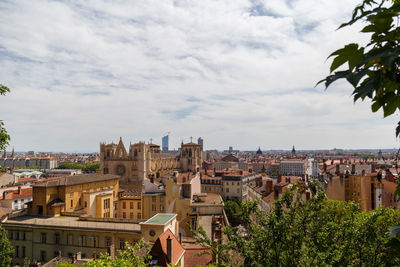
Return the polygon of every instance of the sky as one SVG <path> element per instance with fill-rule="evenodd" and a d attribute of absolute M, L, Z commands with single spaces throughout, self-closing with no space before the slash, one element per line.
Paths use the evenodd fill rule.
<path fill-rule="evenodd" d="M 316 83 L 328 75 L 330 62 L 327 58 L 333 51 L 351 42 L 366 43 L 369 36 L 359 33 L 361 25 L 336 30 L 339 25 L 350 18 L 352 10 L 361 1 L 349 0 L 198 0 L 88 1 L 1 0 L 0 5 L 0 83 L 11 88 L 11 93 L 0 98 L 0 117 L 5 123 L 16 151 L 98 151 L 100 142 L 117 142 L 121 136 L 125 143 L 143 141 L 161 144 L 161 137 L 170 131 L 170 148 L 178 148 L 182 140 L 189 143 L 191 135 L 196 141 L 200 135 L 204 140 L 204 149 L 226 149 L 232 145 L 234 149 L 249 150 L 290 149 L 294 144 L 297 149 L 368 148 L 393 148 L 399 145 L 394 133 L 399 114 L 383 119 L 383 112 L 372 113 L 369 101 L 353 103 L 352 88 L 344 82 L 338 82 L 325 91 L 322 85 L 315 87 Z"/>

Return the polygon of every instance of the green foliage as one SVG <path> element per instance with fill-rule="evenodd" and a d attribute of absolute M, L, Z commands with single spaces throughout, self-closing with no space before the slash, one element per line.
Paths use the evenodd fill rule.
<path fill-rule="evenodd" d="M 396 110 L 400 110 L 400 29 L 398 25 L 400 10 L 400 3 L 387 0 L 364 0 L 361 5 L 357 6 L 354 11 L 350 21 L 341 25 L 339 29 L 353 24 L 359 21 L 363 21 L 367 24 L 362 30 L 363 33 L 371 34 L 371 41 L 364 47 L 354 43 L 349 44 L 344 47 L 333 52 L 329 57 L 333 57 L 333 61 L 330 68 L 330 75 L 318 83 L 324 82 L 326 88 L 335 81 L 341 79 L 345 79 L 352 85 L 354 89 L 353 93 L 354 101 L 361 100 L 368 98 L 372 100 L 371 108 L 374 113 L 382 108 L 384 113 L 384 117 L 394 114 Z M 396 136 L 400 136 L 400 121 L 396 129 Z M 337 71 L 338 68 L 347 63 L 347 68 Z"/>
<path fill-rule="evenodd" d="M 233 226 L 242 225 L 247 226 L 248 223 L 250 223 L 250 217 L 249 219 L 250 214 L 254 212 L 257 208 L 257 203 L 255 202 L 243 201 L 243 202 L 236 198 L 233 199 L 225 202 L 224 201 L 225 206 L 224 207 L 226 213 L 229 221 Z"/>
<path fill-rule="evenodd" d="M 324 191 L 313 183 L 308 187 L 296 185 L 285 191 L 281 200 L 277 201 L 274 208 L 267 212 L 255 211 L 251 217 L 253 221 L 249 224 L 245 233 L 239 231 L 233 227 L 226 227 L 226 233 L 245 260 L 245 266 L 385 266 L 394 266 L 400 264 L 400 259 L 389 245 L 390 238 L 387 230 L 392 226 L 398 224 L 400 212 L 389 208 L 381 208 L 368 212 L 361 212 L 358 203 L 327 200 Z M 310 200 L 303 200 L 302 196 L 307 189 L 311 192 L 312 196 Z"/>
<path fill-rule="evenodd" d="M 151 257 L 148 253 L 150 249 L 149 245 L 142 240 L 141 240 L 132 246 L 128 243 L 125 243 L 125 250 L 119 252 L 119 256 L 113 259 L 107 254 L 102 254 L 100 259 L 95 260 L 82 265 L 84 267 L 121 267 L 119 266 L 128 267 L 144 267 L 148 266 L 151 259 Z M 76 265 L 68 263 L 59 263 L 56 267 L 72 267 Z"/>
<path fill-rule="evenodd" d="M 212 240 L 208 237 L 206 232 L 201 226 L 196 230 L 192 229 L 191 225 L 189 223 L 188 226 L 193 236 L 196 240 L 196 243 L 207 249 L 209 249 L 201 253 L 201 255 L 207 254 L 211 255 L 212 259 L 211 266 L 229 266 L 232 260 L 232 256 L 230 252 L 231 248 L 230 243 L 225 243 L 221 240 Z"/>
<path fill-rule="evenodd" d="M 59 169 L 80 169 L 84 172 L 90 173 L 92 172 L 96 172 L 97 168 L 98 170 L 100 166 L 100 162 L 89 163 L 85 165 L 77 163 L 71 162 L 63 162 L 56 168 Z"/>
<path fill-rule="evenodd" d="M 12 261 L 12 257 L 14 253 L 14 249 L 12 245 L 10 243 L 7 237 L 7 231 L 0 226 L 0 266 L 10 266 Z"/>
<path fill-rule="evenodd" d="M 4 127 L 4 123 L 1 119 L 0 121 L 0 151 L 5 149 L 9 144 L 10 137 L 7 133 L 6 129 Z M 5 86 L 1 84 L 0 85 L 0 95 L 4 95 L 8 92 L 10 92 L 10 89 Z"/>
<path fill-rule="evenodd" d="M 241 224 L 241 210 L 240 203 L 236 202 L 238 201 L 230 200 L 229 200 L 224 203 L 225 204 L 224 208 L 229 221 L 232 225 L 236 226 L 240 224 Z"/>

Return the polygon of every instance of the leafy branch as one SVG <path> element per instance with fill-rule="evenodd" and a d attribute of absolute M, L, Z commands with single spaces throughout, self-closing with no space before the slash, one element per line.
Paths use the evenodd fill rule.
<path fill-rule="evenodd" d="M 400 8 L 400 3 L 384 0 L 376 1 L 374 0 L 364 0 L 362 4 L 356 7 L 353 13 L 351 20 L 341 25 L 339 29 L 352 25 L 359 21 L 363 21 L 368 24 L 360 32 L 367 33 L 371 33 L 371 41 L 365 46 L 360 46 L 355 43 L 348 44 L 344 47 L 333 52 L 328 58 L 333 57 L 332 63 L 330 67 L 330 75 L 316 84 L 325 83 L 325 90 L 334 82 L 340 79 L 346 79 L 353 87 L 354 102 L 361 99 L 363 101 L 367 98 L 372 100 L 371 108 L 374 113 L 383 108 L 384 117 L 388 117 L 400 109 L 400 29 L 395 22 L 399 20 Z M 400 137 L 400 121 L 395 130 L 396 137 Z M 347 69 L 341 70 L 336 70 L 347 63 Z"/>

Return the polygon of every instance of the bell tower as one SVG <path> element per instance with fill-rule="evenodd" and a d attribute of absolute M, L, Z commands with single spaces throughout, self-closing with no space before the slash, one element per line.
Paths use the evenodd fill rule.
<path fill-rule="evenodd" d="M 180 167 L 182 172 L 199 172 L 201 168 L 202 160 L 202 154 L 201 145 L 192 142 L 184 144 L 183 141 L 181 145 L 180 163 Z"/>

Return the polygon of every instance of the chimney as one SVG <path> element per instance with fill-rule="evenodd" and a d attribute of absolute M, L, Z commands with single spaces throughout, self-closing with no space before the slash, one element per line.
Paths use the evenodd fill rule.
<path fill-rule="evenodd" d="M 268 180 L 266 184 L 266 189 L 268 195 L 271 191 L 272 192 L 273 181 L 269 180 Z"/>
<path fill-rule="evenodd" d="M 167 259 L 169 264 L 173 263 L 172 262 L 172 239 L 169 235 L 166 241 L 167 241 Z"/>
<path fill-rule="evenodd" d="M 21 187 L 22 186 L 18 186 L 18 193 L 20 196 L 22 192 Z"/>

